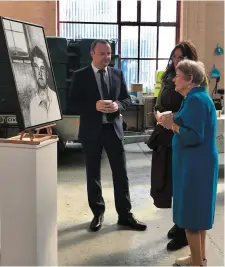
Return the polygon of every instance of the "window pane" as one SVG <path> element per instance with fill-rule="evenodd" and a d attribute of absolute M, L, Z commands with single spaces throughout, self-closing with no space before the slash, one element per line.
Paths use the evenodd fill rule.
<path fill-rule="evenodd" d="M 121 57 L 125 57 L 130 58 L 128 57 L 135 58 L 138 56 L 138 28 L 136 25 L 135 27 L 129 26 L 123 26 L 121 30 Z"/>
<path fill-rule="evenodd" d="M 118 34 L 117 25 L 113 25 L 93 24 L 77 24 L 61 23 L 60 26 L 60 36 L 62 37 L 76 39 L 88 38 L 101 39 L 109 39 L 109 40 L 118 38 Z"/>
<path fill-rule="evenodd" d="M 137 0 L 121 0 L 121 21 L 133 21 L 131 22 L 137 21 Z"/>
<path fill-rule="evenodd" d="M 157 27 L 141 26 L 140 31 L 140 57 L 143 58 L 156 58 L 156 53 L 157 35 Z"/>
<path fill-rule="evenodd" d="M 176 28 L 174 27 L 160 27 L 159 30 L 159 58 L 169 58 L 172 51 L 175 45 Z"/>
<path fill-rule="evenodd" d="M 9 20 L 5 19 L 3 19 L 4 28 L 10 30 L 11 30 L 11 22 Z"/>
<path fill-rule="evenodd" d="M 59 20 L 62 21 L 72 21 L 93 22 L 117 22 L 117 1 L 113 0 L 72 0 L 74 1 L 68 0 L 62 0 L 64 1 L 59 1 L 59 16 L 60 16 Z"/>
<path fill-rule="evenodd" d="M 177 6 L 177 0 L 161 0 L 161 16 L 160 21 L 163 22 L 176 22 Z"/>
<path fill-rule="evenodd" d="M 166 69 L 168 62 L 169 58 L 168 60 L 159 60 L 158 63 L 158 69 L 159 71 L 164 70 Z"/>
<path fill-rule="evenodd" d="M 130 60 L 124 59 L 126 60 L 121 60 L 121 69 L 123 72 L 125 79 L 125 80 L 127 84 L 129 92 L 130 90 L 130 84 L 133 83 L 137 83 L 137 78 L 138 74 L 137 71 L 138 67 L 138 64 L 137 60 Z"/>
<path fill-rule="evenodd" d="M 6 30 L 6 37 L 8 46 L 10 50 L 15 50 L 15 45 L 13 36 L 12 31 L 10 31 Z"/>
<path fill-rule="evenodd" d="M 11 21 L 11 26 L 13 31 L 22 32 L 23 34 L 24 30 L 23 32 L 23 27 L 22 23 L 15 22 Z"/>
<path fill-rule="evenodd" d="M 156 22 L 157 20 L 157 0 L 142 0 L 141 3 L 141 21 L 144 22 Z"/>
<path fill-rule="evenodd" d="M 140 63 L 140 72 L 139 79 L 140 83 L 143 83 L 143 88 L 144 93 L 146 93 L 153 90 L 154 88 L 155 81 L 156 65 L 156 60 L 141 60 Z"/>
<path fill-rule="evenodd" d="M 28 56 L 28 50 L 27 43 L 25 37 L 25 35 L 23 33 L 13 32 L 13 37 L 15 45 L 15 48 L 21 56 Z"/>

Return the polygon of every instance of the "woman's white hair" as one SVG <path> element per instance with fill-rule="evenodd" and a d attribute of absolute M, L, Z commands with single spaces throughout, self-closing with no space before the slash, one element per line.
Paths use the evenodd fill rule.
<path fill-rule="evenodd" d="M 183 72 L 187 80 L 191 80 L 192 78 L 192 82 L 199 85 L 203 82 L 206 76 L 205 68 L 203 63 L 199 61 L 195 61 L 187 59 L 180 61 L 176 67 L 176 70 Z"/>

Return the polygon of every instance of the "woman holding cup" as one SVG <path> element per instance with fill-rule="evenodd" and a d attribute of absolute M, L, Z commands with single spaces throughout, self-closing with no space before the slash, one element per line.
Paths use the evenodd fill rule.
<path fill-rule="evenodd" d="M 172 144 L 173 154 L 173 197 L 174 201 L 173 206 L 173 217 L 174 223 L 180 227 L 185 229 L 188 242 L 190 248 L 191 254 L 186 257 L 176 260 L 175 264 L 180 266 L 183 265 L 202 266 L 207 264 L 205 243 L 206 239 L 206 231 L 212 228 L 214 221 L 216 197 L 218 173 L 218 155 L 216 143 L 216 128 L 217 122 L 215 106 L 205 87 L 201 85 L 205 77 L 205 69 L 202 63 L 189 60 L 185 60 L 177 64 L 176 71 L 176 75 L 174 79 L 176 89 L 184 98 L 180 109 L 174 117 L 170 116 L 162 116 L 160 122 L 162 126 L 172 130 L 174 133 Z"/>
<path fill-rule="evenodd" d="M 172 145 L 173 131 L 164 127 L 160 124 L 163 112 L 169 112 L 171 118 L 179 110 L 184 97 L 177 92 L 176 93 L 173 79 L 176 75 L 175 68 L 179 62 L 186 58 L 196 61 L 198 60 L 197 52 L 195 47 L 190 41 L 183 41 L 178 43 L 172 51 L 170 57 L 166 70 L 162 78 L 162 87 L 156 102 L 155 111 L 155 117 L 157 121 L 157 125 L 149 140 L 148 145 L 153 151 L 152 155 L 151 176 L 151 195 L 157 208 L 171 208 L 172 202 Z M 184 228 L 182 229 L 175 224 L 169 231 L 167 235 L 171 240 L 167 245 L 167 249 L 171 251 L 179 249 L 187 245 L 187 241 Z"/>

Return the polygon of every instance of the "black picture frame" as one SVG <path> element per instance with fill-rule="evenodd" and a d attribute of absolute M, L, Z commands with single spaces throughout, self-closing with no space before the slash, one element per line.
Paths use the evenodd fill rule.
<path fill-rule="evenodd" d="M 20 131 L 29 130 L 51 124 L 62 119 L 62 112 L 51 60 L 43 26 L 9 18 L 0 16 L 0 71 L 1 75 L 0 84 L 0 114 L 16 114 L 18 125 Z"/>

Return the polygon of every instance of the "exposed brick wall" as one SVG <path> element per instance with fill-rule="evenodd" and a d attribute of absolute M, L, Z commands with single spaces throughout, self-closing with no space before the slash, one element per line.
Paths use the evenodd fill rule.
<path fill-rule="evenodd" d="M 3 16 L 12 18 L 37 24 L 44 26 L 45 34 L 49 36 L 55 36 L 57 31 L 56 20 L 56 1 L 2 1 L 0 0 L 0 15 Z"/>
<path fill-rule="evenodd" d="M 224 88 L 224 56 L 214 56 L 214 50 L 218 42 L 224 48 L 224 1 L 183 1 L 181 9 L 181 39 L 188 39 L 193 41 L 196 45 L 200 60 L 204 62 L 206 68 L 208 73 L 210 72 L 214 63 L 221 73 L 220 88 Z M 212 90 L 215 84 L 215 79 L 212 79 L 210 85 L 210 90 Z"/>

